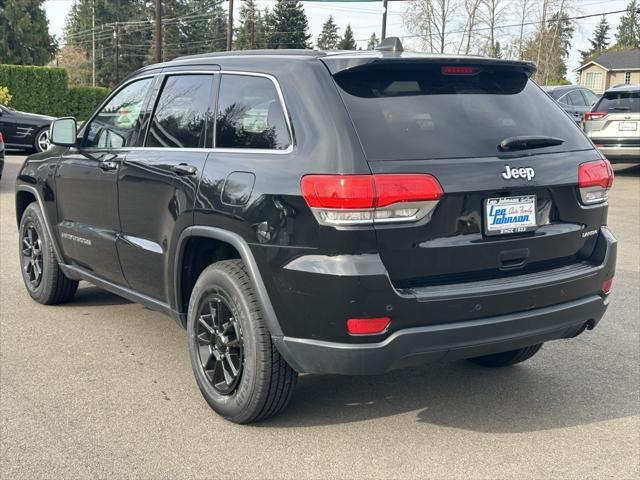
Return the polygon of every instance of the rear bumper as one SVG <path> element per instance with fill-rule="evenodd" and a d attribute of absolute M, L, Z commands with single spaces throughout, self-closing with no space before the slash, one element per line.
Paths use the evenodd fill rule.
<path fill-rule="evenodd" d="M 599 295 L 593 295 L 583 299 L 537 310 L 485 319 L 401 330 L 380 343 L 355 344 L 328 342 L 286 337 L 277 340 L 278 347 L 295 370 L 310 373 L 357 375 L 382 373 L 401 367 L 444 360 L 453 360 L 507 351 L 557 339 L 574 337 L 586 328 L 594 328 L 603 315 L 608 303 L 607 298 Z"/>
<path fill-rule="evenodd" d="M 322 282 L 329 282 L 335 288 L 326 295 L 316 297 L 324 302 L 313 304 L 314 296 L 307 292 L 303 299 L 307 307 L 298 318 L 296 332 L 284 328 L 284 335 L 273 338 L 280 352 L 293 368 L 300 372 L 330 374 L 377 374 L 411 365 L 444 360 L 452 360 L 511 350 L 552 340 L 572 337 L 597 325 L 608 307 L 608 298 L 601 291 L 603 282 L 614 275 L 617 248 L 615 237 L 604 226 L 600 232 L 590 263 L 496 281 L 459 284 L 446 289 L 437 288 L 403 294 L 381 280 L 380 266 L 369 256 L 359 256 L 349 264 L 344 257 L 327 257 L 320 264 L 310 257 L 302 257 L 289 267 L 296 268 L 299 289 Z M 384 315 L 385 307 L 394 327 L 387 335 L 332 338 L 324 338 L 311 329 L 318 328 L 317 311 L 323 313 L 327 325 L 344 331 L 344 321 L 357 310 L 367 316 Z M 318 268 L 325 268 L 322 274 L 307 272 Z M 295 298 L 294 289 L 288 289 L 289 297 Z M 312 279 L 306 281 L 301 269 Z M 347 311 L 352 305 L 354 312 Z"/>
<path fill-rule="evenodd" d="M 596 148 L 611 162 L 640 162 L 640 146 L 616 145 L 611 145 L 605 144 Z M 598 143 L 597 139 L 593 139 L 594 143 Z"/>

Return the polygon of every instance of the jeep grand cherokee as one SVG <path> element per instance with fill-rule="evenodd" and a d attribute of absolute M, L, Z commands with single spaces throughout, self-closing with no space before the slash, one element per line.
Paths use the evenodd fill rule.
<path fill-rule="evenodd" d="M 528 359 L 547 341 L 573 337 L 596 326 L 607 308 L 616 257 L 616 240 L 607 228 L 607 193 L 613 182 L 612 168 L 569 117 L 530 78 L 536 67 L 530 63 L 478 57 L 403 53 L 395 40 L 387 40 L 378 50 L 365 52 L 257 51 L 191 56 L 141 69 L 122 82 L 77 133 L 74 119 L 58 119 L 52 126 L 53 149 L 27 158 L 18 176 L 16 201 L 23 280 L 30 295 L 43 305 L 71 301 L 81 279 L 165 313 L 187 329 L 189 355 L 198 386 L 213 409 L 232 421 L 247 424 L 279 413 L 290 400 L 298 372 L 347 375 L 376 374 L 409 365 L 465 358 L 489 367 L 506 366 Z"/>

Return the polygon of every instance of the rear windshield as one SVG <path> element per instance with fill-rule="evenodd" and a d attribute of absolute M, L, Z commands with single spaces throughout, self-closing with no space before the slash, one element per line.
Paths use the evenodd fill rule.
<path fill-rule="evenodd" d="M 373 160 L 449 158 L 495 156 L 501 154 L 498 146 L 503 139 L 514 136 L 528 135 L 560 137 L 565 141 L 560 145 L 535 149 L 536 153 L 557 152 L 592 148 L 573 120 L 564 113 L 555 102 L 521 72 L 503 67 L 478 67 L 479 72 L 471 75 L 444 75 L 444 66 L 431 64 L 413 65 L 392 65 L 386 64 L 345 71 L 334 76 L 352 118 L 368 159 Z"/>
<path fill-rule="evenodd" d="M 628 111 L 633 112 L 640 112 L 640 91 L 634 91 L 632 92 L 628 91 L 626 92 L 606 92 L 594 108 L 594 111 L 611 113 Z"/>

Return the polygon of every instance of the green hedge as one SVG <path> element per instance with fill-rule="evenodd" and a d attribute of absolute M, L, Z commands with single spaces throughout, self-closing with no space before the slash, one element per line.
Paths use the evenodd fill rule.
<path fill-rule="evenodd" d="M 67 115 L 72 116 L 79 120 L 85 120 L 96 108 L 104 99 L 108 93 L 108 89 L 103 87 L 87 87 L 79 86 L 77 87 L 70 87 L 68 92 Z"/>
<path fill-rule="evenodd" d="M 85 120 L 89 115 L 107 95 L 108 89 L 101 87 L 69 87 L 67 71 L 62 68 L 10 65 L 0 65 L 0 86 L 7 86 L 12 97 L 11 106 L 15 109 L 28 112 L 59 117 L 64 116 L 73 116 L 80 120 Z"/>
<path fill-rule="evenodd" d="M 68 76 L 66 70 L 62 68 L 55 68 L 31 66 L 0 65 L 0 85 L 7 86 L 12 97 L 11 106 L 15 109 L 34 113 L 57 116 L 64 115 L 67 103 L 68 85 Z"/>

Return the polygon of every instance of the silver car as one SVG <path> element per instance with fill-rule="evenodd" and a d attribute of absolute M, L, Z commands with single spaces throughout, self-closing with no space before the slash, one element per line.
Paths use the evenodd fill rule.
<path fill-rule="evenodd" d="M 614 87 L 607 90 L 590 112 L 585 113 L 584 120 L 584 130 L 599 150 L 612 162 L 640 162 L 640 84 L 628 84 Z"/>

